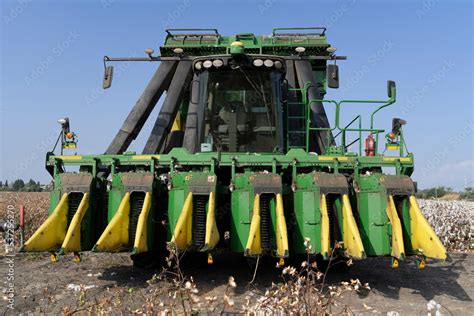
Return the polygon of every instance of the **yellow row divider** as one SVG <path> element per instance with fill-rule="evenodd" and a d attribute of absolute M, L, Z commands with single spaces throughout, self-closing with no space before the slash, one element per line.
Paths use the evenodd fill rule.
<path fill-rule="evenodd" d="M 121 202 L 117 211 L 97 242 L 91 251 L 119 251 L 128 246 L 129 238 L 129 226 L 130 204 L 130 192 L 126 192 Z"/>
<path fill-rule="evenodd" d="M 260 195 L 255 193 L 254 201 L 252 218 L 250 228 L 248 240 L 246 246 L 245 252 L 245 256 L 250 256 L 259 255 L 262 253 L 261 242 L 260 221 L 261 223 L 260 210 Z"/>
<path fill-rule="evenodd" d="M 63 242 L 66 235 L 68 206 L 68 193 L 64 193 L 61 198 L 60 201 L 52 213 L 47 219 L 28 240 L 20 250 L 21 251 L 29 251 L 34 252 L 55 250 L 59 248 Z"/>
<path fill-rule="evenodd" d="M 423 255 L 427 257 L 441 259 L 446 259 L 447 257 L 446 250 L 426 219 L 423 215 L 414 196 L 410 196 L 409 201 L 410 224 L 411 230 L 411 241 L 413 250 L 421 250 Z"/>
<path fill-rule="evenodd" d="M 288 239 L 286 222 L 284 214 L 283 204 L 282 197 L 279 192 L 276 196 L 276 218 L 277 226 L 276 233 L 277 253 L 278 257 L 282 258 L 284 257 L 288 257 L 289 253 Z"/>
<path fill-rule="evenodd" d="M 205 241 L 203 250 L 206 251 L 215 248 L 215 247 L 219 241 L 219 234 L 216 222 L 215 215 L 215 193 L 210 191 L 209 198 L 208 207 L 206 221 L 206 226 Z"/>
<path fill-rule="evenodd" d="M 324 259 L 329 259 L 330 251 L 330 236 L 329 219 L 328 215 L 326 198 L 325 194 L 322 194 L 320 200 L 321 225 L 321 255 L 322 255 Z"/>
<path fill-rule="evenodd" d="M 132 253 L 135 254 L 148 251 L 148 217 L 151 207 L 151 192 L 146 192 L 143 205 L 137 223 L 137 228 L 135 237 L 134 241 L 134 245 Z"/>
<path fill-rule="evenodd" d="M 354 258 L 361 259 L 366 257 L 364 249 L 358 228 L 354 217 L 349 199 L 347 194 L 342 195 L 343 221 L 343 236 L 344 247 L 349 255 Z"/>
<path fill-rule="evenodd" d="M 193 202 L 193 196 L 191 192 L 189 192 L 184 203 L 183 207 L 172 236 L 171 243 L 175 244 L 176 248 L 181 251 L 184 251 L 192 242 L 192 224 Z"/>
<path fill-rule="evenodd" d="M 388 198 L 386 211 L 390 221 L 392 228 L 391 256 L 398 259 L 402 260 L 405 258 L 405 254 L 403 237 L 403 233 L 400 219 L 399 219 L 394 201 L 392 195 L 389 195 Z"/>
<path fill-rule="evenodd" d="M 80 203 L 73 217 L 69 226 L 63 243 L 60 250 L 60 254 L 71 252 L 77 252 L 81 251 L 81 226 L 83 218 L 88 209 L 89 205 L 89 193 L 84 193 Z"/>

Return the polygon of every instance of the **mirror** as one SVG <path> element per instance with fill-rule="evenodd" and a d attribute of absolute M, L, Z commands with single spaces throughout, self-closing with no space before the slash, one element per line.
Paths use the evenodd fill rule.
<path fill-rule="evenodd" d="M 103 84 L 103 89 L 109 89 L 112 83 L 113 73 L 113 66 L 106 66 L 104 73 Z"/>
<path fill-rule="evenodd" d="M 402 126 L 407 124 L 407 121 L 399 118 L 393 118 L 392 123 L 392 133 L 395 133 L 393 134 L 398 135 Z"/>
<path fill-rule="evenodd" d="M 387 82 L 387 93 L 389 98 L 391 98 L 395 95 L 392 92 L 392 91 L 397 88 L 396 87 L 395 81 L 389 80 Z"/>
<path fill-rule="evenodd" d="M 338 66 L 334 64 L 329 64 L 331 65 L 327 65 L 326 74 L 327 72 L 327 85 L 329 88 L 333 88 L 335 89 L 339 88 L 339 81 Z"/>

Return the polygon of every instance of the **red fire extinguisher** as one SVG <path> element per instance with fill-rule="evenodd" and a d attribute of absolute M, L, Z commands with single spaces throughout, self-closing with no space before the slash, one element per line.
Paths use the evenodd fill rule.
<path fill-rule="evenodd" d="M 372 134 L 369 134 L 365 141 L 365 150 L 366 156 L 375 156 L 375 140 Z"/>

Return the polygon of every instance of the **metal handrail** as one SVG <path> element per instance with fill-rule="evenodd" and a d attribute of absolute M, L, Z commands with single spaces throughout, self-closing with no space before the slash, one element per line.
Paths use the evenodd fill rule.
<path fill-rule="evenodd" d="M 383 129 L 378 129 L 374 128 L 374 118 L 376 113 L 395 102 L 395 94 L 387 100 L 344 100 L 340 101 L 319 99 L 310 100 L 307 104 L 307 112 L 309 115 L 311 106 L 314 103 L 331 103 L 335 105 L 335 123 L 332 128 L 315 127 L 311 127 L 311 120 L 308 114 L 307 119 L 307 135 L 306 139 L 307 151 L 309 147 L 309 131 L 333 131 L 337 129 L 339 131 L 334 138 L 338 136 L 342 133 L 342 146 L 346 147 L 345 140 L 346 132 L 359 132 L 359 154 L 362 154 L 362 132 L 369 132 L 376 135 L 376 144 L 375 153 L 378 153 L 378 146 L 379 134 L 386 131 Z M 362 117 L 359 115 L 347 125 L 343 128 L 340 127 L 340 114 L 341 106 L 345 103 L 357 103 L 382 104 L 371 113 L 370 128 L 362 128 Z M 347 128 L 357 120 L 359 118 L 359 128 Z M 305 85 L 304 90 L 306 95 L 310 85 Z M 328 141 L 330 141 L 329 136 L 328 132 Z"/>
<path fill-rule="evenodd" d="M 326 27 L 293 27 L 291 28 L 273 28 L 272 32 L 272 36 L 296 36 L 315 35 L 324 36 L 327 29 Z M 275 31 L 281 31 L 283 30 L 287 31 L 306 30 L 322 30 L 322 32 L 313 33 L 309 32 L 303 33 L 278 33 Z"/>
<path fill-rule="evenodd" d="M 182 36 L 189 37 L 193 36 L 197 37 L 202 36 L 213 36 L 220 37 L 220 34 L 219 34 L 217 29 L 209 28 L 176 28 L 172 29 L 166 29 L 165 32 L 171 37 L 178 37 Z M 208 31 L 212 31 L 215 33 L 191 33 L 187 34 L 181 33 L 170 33 L 175 31 L 179 32 L 190 31 L 196 31 L 201 32 Z"/>
<path fill-rule="evenodd" d="M 354 122 L 358 120 L 359 129 L 363 128 L 362 127 L 362 118 L 360 114 L 359 114 L 341 130 L 333 137 L 336 138 L 342 133 L 342 143 L 345 144 L 346 138 L 346 131 Z M 356 142 L 356 141 L 361 139 L 362 137 L 362 131 L 359 131 L 359 138 L 349 144 L 350 145 L 345 145 L 344 148 L 346 148 L 350 146 Z M 361 156 L 362 152 L 362 144 L 360 141 L 359 146 L 359 153 Z"/>
<path fill-rule="evenodd" d="M 344 127 L 345 130 L 347 128 L 354 123 L 358 118 L 360 123 L 361 119 L 361 115 L 357 115 L 353 120 Z M 342 133 L 342 129 L 340 132 L 339 130 L 339 134 L 338 132 L 334 137 L 335 138 L 341 134 Z"/>

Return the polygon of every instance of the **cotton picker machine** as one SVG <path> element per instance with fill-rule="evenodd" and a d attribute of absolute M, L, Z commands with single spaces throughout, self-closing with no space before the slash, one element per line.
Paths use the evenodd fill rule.
<path fill-rule="evenodd" d="M 334 252 L 347 258 L 361 259 L 371 256 L 391 256 L 393 268 L 409 256 L 414 256 L 419 267 L 424 268 L 426 258 L 446 259 L 446 250 L 422 214 L 414 196 L 416 187 L 410 178 L 414 168 L 414 156 L 407 151 L 403 130 L 404 120 L 394 118 L 390 132 L 375 126 L 375 114 L 397 101 L 395 82 L 388 80 L 388 100 L 349 100 L 337 101 L 325 99 L 326 88 L 339 88 L 338 61 L 346 58 L 335 54 L 336 49 L 327 43 L 324 27 L 310 28 L 275 28 L 270 36 L 258 36 L 251 33 L 223 36 L 215 29 L 169 29 L 159 57 L 149 48 L 144 58 L 104 58 L 105 71 L 103 89 L 111 86 L 113 72 L 110 62 L 125 61 L 159 62 L 159 66 L 104 154 L 96 155 L 57 155 L 52 152 L 47 153 L 46 168 L 54 179 L 49 217 L 21 249 L 28 252 L 49 251 L 53 259 L 70 252 L 80 262 L 80 252 L 130 252 L 135 263 L 140 264 L 166 256 L 166 245 L 170 244 L 180 252 L 202 252 L 212 264 L 214 252 L 223 248 L 250 258 L 266 256 L 284 263 L 285 258 L 309 253 L 327 260 Z M 126 151 L 130 144 L 137 137 L 158 101 L 166 90 L 166 96 L 142 153 Z M 369 107 L 370 113 L 365 121 L 361 115 L 342 123 L 342 110 L 353 105 Z M 75 134 L 70 131 L 68 120 L 62 119 L 61 148 L 75 148 Z M 79 167 L 79 172 L 68 172 L 71 166 Z"/>

